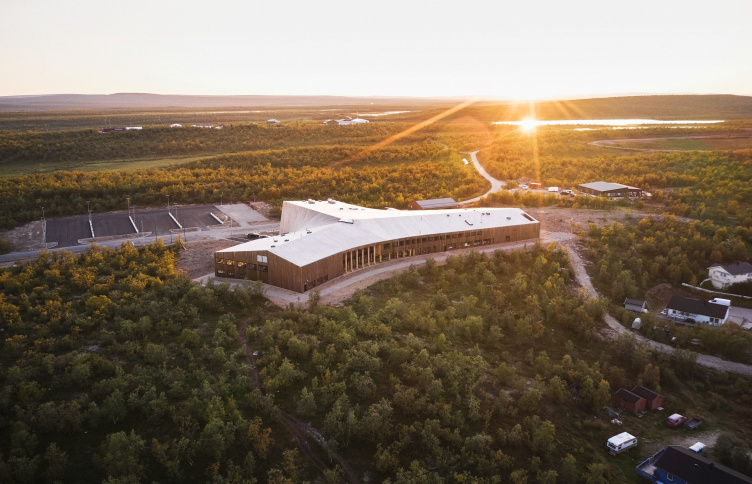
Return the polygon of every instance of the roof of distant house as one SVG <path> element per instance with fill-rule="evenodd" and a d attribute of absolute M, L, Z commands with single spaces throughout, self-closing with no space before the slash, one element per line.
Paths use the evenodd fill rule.
<path fill-rule="evenodd" d="M 692 314 L 696 314 L 710 317 L 721 318 L 726 317 L 728 310 L 728 306 L 723 305 L 688 297 L 672 296 L 666 308 Z"/>
<path fill-rule="evenodd" d="M 633 299 L 630 298 L 626 298 L 624 302 L 624 304 L 634 305 L 639 306 L 644 306 L 646 301 Z"/>
<path fill-rule="evenodd" d="M 653 400 L 661 395 L 647 388 L 640 385 L 636 385 L 631 391 L 633 393 L 647 400 Z"/>
<path fill-rule="evenodd" d="M 752 264 L 745 262 L 735 262 L 730 264 L 713 264 L 708 268 L 720 267 L 727 271 L 730 274 L 735 276 L 745 274 L 752 273 Z"/>
<path fill-rule="evenodd" d="M 439 208 L 451 206 L 456 206 L 459 204 L 452 198 L 442 198 L 438 199 L 420 200 L 414 202 L 419 206 L 424 209 Z"/>
<path fill-rule="evenodd" d="M 642 397 L 624 388 L 620 388 L 615 395 L 625 401 L 632 403 L 637 403 Z"/>
<path fill-rule="evenodd" d="M 606 191 L 617 190 L 626 188 L 639 190 L 639 188 L 620 184 L 602 181 L 597 181 L 599 182 L 594 182 L 577 185 L 580 187 L 583 187 L 599 191 Z"/>
<path fill-rule="evenodd" d="M 731 469 L 688 449 L 677 446 L 668 446 L 654 463 L 656 467 L 694 484 L 733 484 L 752 483 L 752 478 Z"/>

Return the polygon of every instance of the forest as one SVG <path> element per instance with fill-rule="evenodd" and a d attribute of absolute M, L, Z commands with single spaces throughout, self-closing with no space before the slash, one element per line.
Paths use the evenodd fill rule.
<path fill-rule="evenodd" d="M 752 469 L 739 438 L 752 429 L 748 381 L 696 368 L 689 352 L 674 360 L 651 353 L 628 336 L 605 345 L 597 344 L 603 303 L 572 290 L 572 272 L 565 253 L 555 246 L 489 256 L 475 253 L 453 257 L 443 267 L 430 263 L 358 292 L 341 308 L 318 305 L 315 295 L 308 310 L 291 305 L 283 310 L 266 303 L 260 284 L 231 290 L 227 285 L 196 286 L 175 269 L 176 249 L 158 244 L 137 249 L 127 244 L 117 251 L 94 246 L 78 257 L 66 252 L 49 253 L 22 267 L 0 269 L 0 312 L 4 337 L 0 377 L 0 430 L 9 437 L 0 441 L 0 479 L 4 482 L 67 481 L 106 482 L 332 482 L 351 481 L 440 483 L 447 482 L 579 483 L 634 482 L 634 456 L 609 457 L 604 443 L 615 431 L 600 413 L 615 389 L 637 382 L 663 392 L 669 411 L 700 413 L 723 434 L 712 453 L 743 471 Z M 656 426 L 661 416 L 625 417 L 625 426 L 659 439 L 671 438 L 670 429 Z M 320 434 L 313 451 L 303 452 L 287 431 L 297 425 Z M 247 354 L 257 353 L 253 366 Z"/>

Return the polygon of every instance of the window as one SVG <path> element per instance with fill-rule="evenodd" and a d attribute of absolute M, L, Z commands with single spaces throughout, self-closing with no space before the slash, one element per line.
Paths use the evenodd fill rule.
<path fill-rule="evenodd" d="M 230 266 L 234 265 L 234 261 L 229 259 L 226 262 L 227 265 Z"/>
<path fill-rule="evenodd" d="M 237 265 L 240 269 L 241 268 L 245 267 L 246 263 L 242 261 L 238 261 Z"/>
<path fill-rule="evenodd" d="M 667 480 L 672 481 L 674 480 L 674 478 L 673 474 L 669 473 L 667 473 Z"/>
<path fill-rule="evenodd" d="M 268 266 L 262 265 L 258 265 L 258 270 L 261 272 L 268 272 Z"/>
<path fill-rule="evenodd" d="M 390 249 L 391 248 L 391 244 L 389 243 L 387 243 L 383 245 L 383 249 L 386 250 Z"/>
<path fill-rule="evenodd" d="M 217 263 L 221 263 L 219 264 L 223 263 L 224 260 L 223 257 L 218 256 L 215 258 L 215 262 Z"/>
<path fill-rule="evenodd" d="M 256 264 L 250 263 L 248 263 L 247 266 L 248 269 L 251 270 L 256 270 Z"/>
<path fill-rule="evenodd" d="M 265 263 L 269 262 L 267 260 L 267 256 L 265 255 L 257 255 L 257 262 L 261 262 Z"/>

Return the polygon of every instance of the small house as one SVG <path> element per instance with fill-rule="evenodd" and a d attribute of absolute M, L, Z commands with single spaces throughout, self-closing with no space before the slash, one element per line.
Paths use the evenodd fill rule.
<path fill-rule="evenodd" d="M 638 475 L 647 479 L 652 482 L 679 484 L 752 484 L 752 478 L 731 469 L 710 459 L 699 453 L 689 449 L 678 446 L 669 446 L 662 449 L 652 456 L 646 458 L 635 468 Z"/>
<path fill-rule="evenodd" d="M 624 388 L 620 388 L 614 395 L 614 401 L 616 406 L 633 413 L 638 413 L 645 410 L 646 400 L 642 397 Z"/>
<path fill-rule="evenodd" d="M 645 409 L 648 410 L 655 410 L 662 406 L 663 402 L 663 396 L 641 385 L 637 385 L 630 391 L 634 394 L 646 400 Z"/>
<path fill-rule="evenodd" d="M 646 306 L 646 302 L 641 300 L 626 298 L 623 304 L 626 310 L 642 313 L 647 311 Z"/>
<path fill-rule="evenodd" d="M 728 289 L 731 285 L 748 281 L 752 281 L 752 264 L 745 262 L 735 262 L 727 265 L 715 264 L 711 265 L 708 269 L 709 277 L 713 286 L 718 289 Z"/>
<path fill-rule="evenodd" d="M 460 208 L 458 203 L 452 198 L 439 198 L 441 199 L 419 200 L 411 202 L 408 206 L 408 210 L 425 210 L 448 209 L 455 209 Z"/>
<path fill-rule="evenodd" d="M 670 317 L 679 320 L 695 322 L 717 326 L 724 324 L 728 318 L 729 310 L 729 305 L 726 304 L 726 300 L 722 300 L 704 301 L 699 299 L 676 296 L 672 296 L 666 308 L 666 314 Z"/>

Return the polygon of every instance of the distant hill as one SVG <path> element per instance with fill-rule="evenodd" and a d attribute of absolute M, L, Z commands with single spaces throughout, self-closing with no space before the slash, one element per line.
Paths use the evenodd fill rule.
<path fill-rule="evenodd" d="M 721 120 L 752 119 L 752 97 L 731 95 L 646 95 L 618 97 L 539 102 L 535 104 L 535 118 L 542 120 L 579 119 L 605 119 L 644 118 L 662 120 L 698 120 L 716 119 Z M 479 106 L 465 110 L 462 114 L 472 114 L 484 121 L 503 121 L 524 119 L 530 115 L 530 105 L 526 103 L 506 103 L 493 106 Z"/>
<path fill-rule="evenodd" d="M 243 95 L 231 96 L 189 95 L 166 95 L 143 93 L 117 93 L 104 95 L 65 94 L 22 96 L 0 96 L 0 111 L 50 111 L 73 110 L 79 111 L 119 109 L 168 108 L 193 108 L 224 107 L 229 108 L 254 107 L 326 106 L 335 105 L 406 105 L 447 103 L 452 101 L 420 98 L 396 97 L 298 96 Z"/>
<path fill-rule="evenodd" d="M 440 113 L 447 107 L 459 104 L 463 99 L 453 98 L 375 97 L 317 96 L 283 96 L 249 95 L 232 96 L 168 95 L 141 93 L 118 93 L 106 95 L 67 94 L 28 96 L 0 96 L 0 112 L 76 111 L 80 112 L 126 110 L 135 112 L 146 109 L 166 110 L 220 108 L 229 109 L 242 109 L 257 108 L 267 110 L 271 108 L 291 109 L 330 106 L 357 106 L 362 110 L 370 106 L 393 109 L 406 108 L 418 108 L 422 112 L 406 115 L 401 121 L 410 121 Z M 542 120 L 571 119 L 646 118 L 664 120 L 718 119 L 723 120 L 752 119 L 752 97 L 731 95 L 631 95 L 629 96 L 607 97 L 554 101 L 540 101 L 535 104 L 535 117 Z M 457 120 L 467 116 L 486 122 L 524 119 L 530 115 L 530 105 L 526 102 L 494 100 L 481 100 L 447 118 Z"/>

